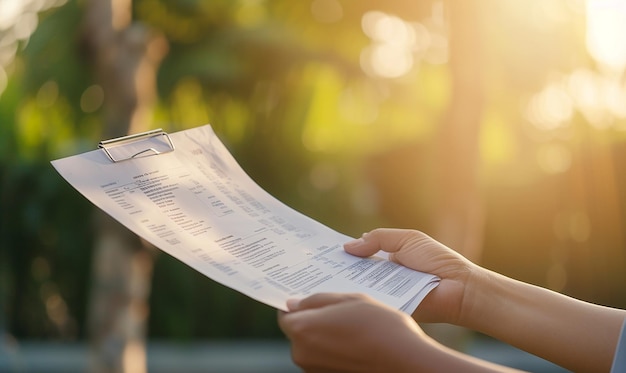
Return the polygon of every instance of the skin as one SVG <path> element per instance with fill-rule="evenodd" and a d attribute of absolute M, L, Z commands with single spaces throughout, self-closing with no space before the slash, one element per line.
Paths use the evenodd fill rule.
<path fill-rule="evenodd" d="M 433 372 L 440 371 L 489 372 L 511 372 L 515 370 L 476 359 L 445 347 L 425 334 L 415 321 L 455 324 L 484 333 L 576 372 L 609 372 L 621 327 L 626 317 L 626 311 L 600 306 L 574 299 L 552 291 L 508 278 L 474 264 L 456 252 L 418 231 L 395 229 L 377 229 L 343 246 L 345 250 L 354 255 L 365 257 L 382 250 L 390 253 L 390 260 L 420 271 L 435 274 L 441 278 L 441 282 L 423 301 L 411 317 L 363 295 L 357 294 L 317 294 L 301 300 L 291 300 L 286 304 L 290 312 L 279 312 L 278 318 L 279 326 L 291 341 L 293 361 L 307 372 Z"/>

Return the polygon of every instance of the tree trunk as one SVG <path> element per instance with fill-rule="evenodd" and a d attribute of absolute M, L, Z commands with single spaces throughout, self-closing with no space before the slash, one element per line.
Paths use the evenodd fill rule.
<path fill-rule="evenodd" d="M 108 216 L 98 211 L 95 221 L 98 225 L 93 264 L 93 281 L 88 319 L 92 355 L 90 369 L 95 372 L 146 372 L 145 338 L 147 317 L 149 312 L 147 301 L 149 295 L 154 251 L 131 232 Z M 164 38 L 153 34 L 140 25 L 131 23 L 131 0 L 87 0 L 85 4 L 85 17 L 83 39 L 86 50 L 93 63 L 96 79 L 103 89 L 105 96 L 103 110 L 105 125 L 103 138 L 110 138 L 148 130 L 148 114 L 156 94 L 156 71 L 168 47 Z"/>
<path fill-rule="evenodd" d="M 452 87 L 452 96 L 446 115 L 442 121 L 438 137 L 436 175 L 438 190 L 436 201 L 434 231 L 436 238 L 474 261 L 479 261 L 481 252 L 483 225 L 483 205 L 478 181 L 479 149 L 479 138 L 484 100 L 483 78 L 481 71 L 483 67 L 481 41 L 480 1 L 449 1 L 450 23 L 450 64 Z"/>
<path fill-rule="evenodd" d="M 433 237 L 461 253 L 472 261 L 479 262 L 483 243 L 484 209 L 478 180 L 479 168 L 479 138 L 484 100 L 482 47 L 481 24 L 481 0 L 474 1 L 450 1 L 446 3 L 449 11 L 450 39 L 449 49 L 452 96 L 446 115 L 442 121 L 436 142 L 437 146 L 435 173 L 436 196 L 434 204 Z M 443 325 L 427 327 L 427 332 L 442 343 L 457 349 L 462 349 L 467 335 L 464 329 Z"/>

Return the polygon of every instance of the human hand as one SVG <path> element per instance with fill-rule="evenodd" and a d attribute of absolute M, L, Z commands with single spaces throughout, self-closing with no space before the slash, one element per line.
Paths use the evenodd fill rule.
<path fill-rule="evenodd" d="M 279 311 L 278 322 L 281 329 L 291 341 L 293 361 L 307 372 L 405 372 L 414 371 L 416 353 L 420 351 L 420 346 L 430 346 L 429 339 L 411 318 L 407 315 L 372 299 L 366 295 L 356 294 L 320 293 L 298 301 L 293 300 L 287 303 L 290 313 Z"/>
<path fill-rule="evenodd" d="M 421 232 L 414 230 L 379 228 L 365 234 L 359 239 L 344 244 L 345 251 L 351 254 L 363 257 L 370 256 L 381 250 L 389 253 L 389 259 L 402 265 L 419 271 L 436 275 L 441 279 L 440 283 L 419 305 L 413 316 L 418 322 L 443 322 L 457 324 L 462 314 L 464 296 L 468 291 L 468 287 L 475 273 L 480 272 L 481 268 L 451 249 Z"/>

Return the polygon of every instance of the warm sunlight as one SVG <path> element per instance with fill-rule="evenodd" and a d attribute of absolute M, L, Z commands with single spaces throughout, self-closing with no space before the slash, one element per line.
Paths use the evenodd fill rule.
<path fill-rule="evenodd" d="M 586 42 L 590 55 L 603 67 L 609 69 L 618 73 L 622 72 L 626 66 L 626 41 L 623 36 L 626 35 L 626 2 L 622 0 L 587 0 L 587 27 Z"/>
<path fill-rule="evenodd" d="M 0 367 L 71 372 L 105 367 L 133 371 L 204 369 L 208 371 L 292 371 L 262 364 L 283 361 L 294 368 L 288 343 L 271 306 L 202 274 L 111 220 L 62 178 L 51 161 L 86 152 L 91 162 L 102 156 L 99 141 L 159 128 L 170 134 L 209 124 L 226 149 L 197 131 L 178 135 L 174 154 L 137 159 L 119 167 L 132 171 L 133 180 L 119 181 L 143 196 L 140 210 L 124 210 L 129 218 L 168 242 L 146 208 L 153 200 L 152 189 L 132 187 L 147 181 L 139 167 L 151 158 L 156 178 L 171 166 L 179 177 L 168 188 L 185 187 L 184 177 L 207 177 L 187 186 L 198 209 L 192 215 L 215 228 L 222 216 L 235 231 L 247 224 L 213 209 L 227 203 L 253 220 L 254 235 L 272 231 L 299 250 L 316 229 L 279 223 L 278 215 L 264 211 L 267 199 L 256 199 L 228 172 L 236 164 L 273 198 L 348 237 L 358 237 L 376 227 L 418 229 L 489 270 L 590 302 L 626 310 L 626 0 L 390 0 L 386 1 L 294 0 L 0 0 Z M 203 249 L 224 246 L 171 209 L 166 218 L 184 225 L 194 239 L 207 239 L 186 253 L 204 260 Z M 104 161 L 79 170 L 100 176 L 120 163 Z M 199 173 L 180 171 L 192 157 L 209 161 Z M 461 343 L 473 352 L 478 343 L 501 343 L 482 336 Z M 210 256 L 225 261 L 234 254 L 223 250 Z M 318 243 L 319 252 L 341 248 Z M 98 184 L 99 189 L 115 188 L 107 181 Z M 271 244 L 258 248 L 262 257 Z"/>
<path fill-rule="evenodd" d="M 598 65 L 598 72 L 581 66 L 570 72 L 551 79 L 544 88 L 530 99 L 526 110 L 527 118 L 539 129 L 545 131 L 553 131 L 566 126 L 576 112 L 580 113 L 593 128 L 600 129 L 614 128 L 620 130 L 625 130 L 622 119 L 626 118 L 626 86 L 622 81 L 622 75 L 626 67 L 626 42 L 623 37 L 626 33 L 626 2 L 619 0 L 586 0 L 586 46 L 590 55 Z"/>

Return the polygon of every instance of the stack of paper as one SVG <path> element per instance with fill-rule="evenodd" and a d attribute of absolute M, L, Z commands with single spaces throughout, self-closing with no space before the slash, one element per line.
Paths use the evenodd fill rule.
<path fill-rule="evenodd" d="M 53 161 L 53 166 L 69 183 L 94 204 L 144 239 L 215 281 L 278 309 L 285 310 L 287 298 L 300 298 L 319 292 L 354 292 L 365 293 L 393 307 L 411 313 L 439 280 L 436 276 L 415 271 L 386 260 L 382 257 L 359 258 L 345 253 L 341 245 L 351 239 L 288 207 L 260 188 L 241 168 L 210 127 L 206 125 L 177 133 L 133 138 L 128 141 L 106 143 L 105 148 Z"/>

